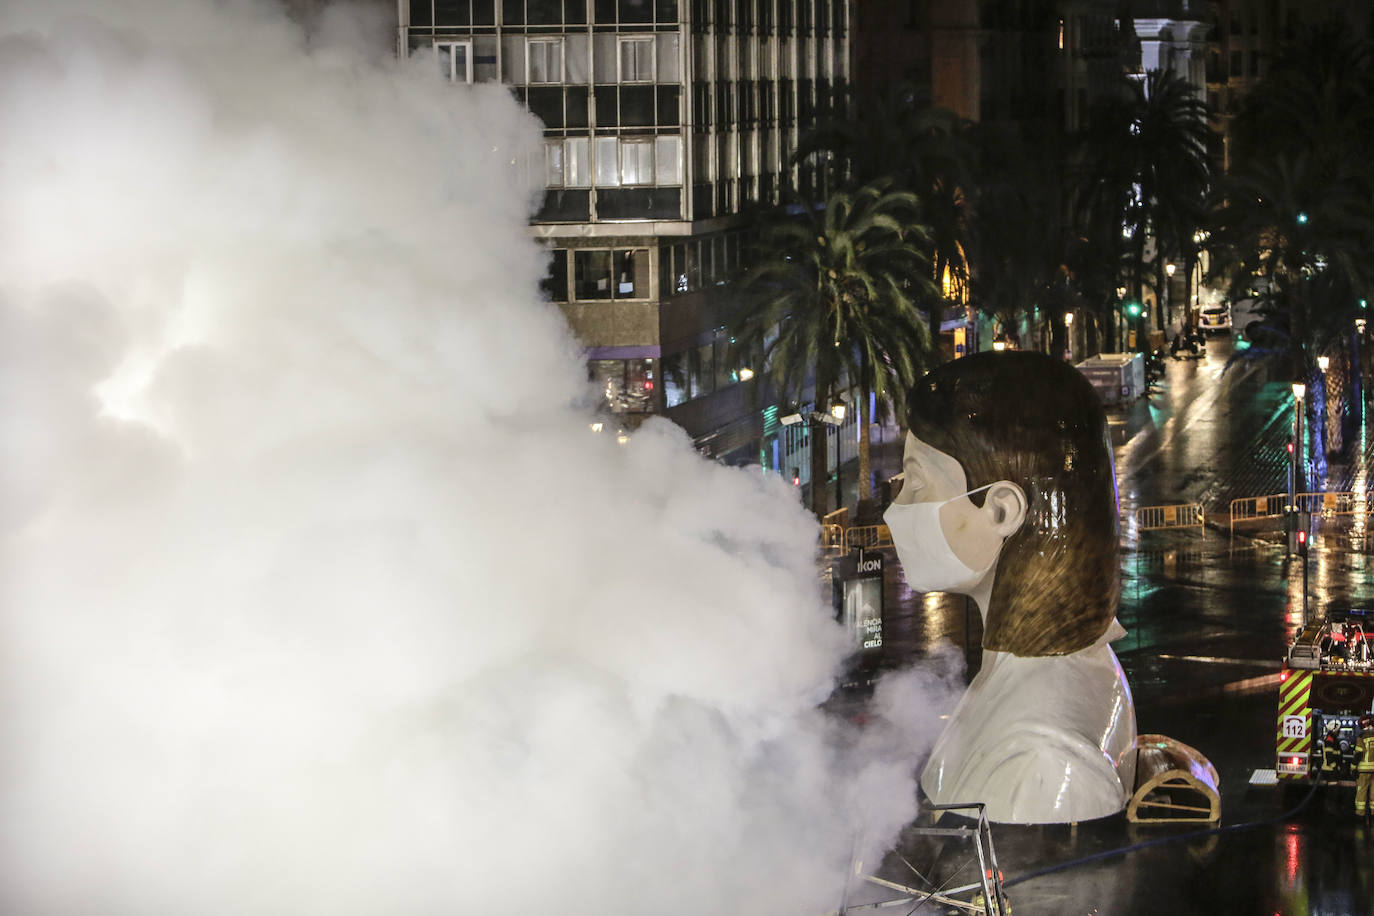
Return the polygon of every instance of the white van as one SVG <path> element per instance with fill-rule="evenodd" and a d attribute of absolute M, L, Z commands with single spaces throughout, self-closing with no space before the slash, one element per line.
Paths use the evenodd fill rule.
<path fill-rule="evenodd" d="M 1199 321 L 1199 329 L 1206 334 L 1229 332 L 1232 327 L 1232 323 L 1230 306 L 1226 304 L 1207 305 L 1201 309 Z"/>

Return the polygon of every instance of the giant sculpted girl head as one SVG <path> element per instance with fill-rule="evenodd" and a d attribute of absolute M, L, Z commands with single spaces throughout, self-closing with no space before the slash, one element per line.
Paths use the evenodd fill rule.
<path fill-rule="evenodd" d="M 966 490 L 995 485 L 984 494 L 966 496 L 999 520 L 1012 511 L 1011 522 L 998 529 L 1000 545 L 984 617 L 984 648 L 1026 656 L 1067 654 L 1090 646 L 1102 636 L 1114 620 L 1119 595 L 1118 504 L 1111 448 L 1103 408 L 1091 384 L 1069 365 L 1035 352 L 982 353 L 943 364 L 918 382 L 908 404 L 908 455 L 914 447 L 937 462 L 962 468 Z M 1008 506 L 994 513 L 982 500 L 996 500 L 1003 492 Z"/>

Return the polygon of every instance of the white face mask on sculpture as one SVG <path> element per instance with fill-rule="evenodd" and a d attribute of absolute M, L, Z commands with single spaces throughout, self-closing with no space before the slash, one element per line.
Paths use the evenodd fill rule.
<path fill-rule="evenodd" d="M 915 590 L 921 592 L 943 591 L 971 584 L 981 579 L 996 561 L 996 553 L 980 571 L 972 569 L 962 562 L 954 552 L 944 532 L 940 517 L 940 509 L 946 504 L 990 488 L 995 484 L 989 484 L 940 502 L 892 503 L 882 516 L 888 527 L 907 582 Z"/>

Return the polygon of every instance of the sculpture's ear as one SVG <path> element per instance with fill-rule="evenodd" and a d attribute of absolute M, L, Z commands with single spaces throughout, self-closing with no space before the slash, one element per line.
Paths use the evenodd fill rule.
<path fill-rule="evenodd" d="M 989 489 L 981 511 L 986 513 L 994 531 L 1004 539 L 1017 531 L 1026 519 L 1028 504 L 1026 496 L 1021 487 L 1015 483 L 1007 480 L 1002 480 L 993 484 Z"/>

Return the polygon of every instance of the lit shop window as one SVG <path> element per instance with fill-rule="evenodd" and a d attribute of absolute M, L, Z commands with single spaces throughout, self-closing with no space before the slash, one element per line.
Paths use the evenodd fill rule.
<path fill-rule="evenodd" d="M 656 383 L 654 361 L 650 359 L 639 359 L 613 360 L 588 360 L 588 368 L 590 379 L 599 389 L 606 404 L 615 412 L 647 412 L 652 410 Z"/>

